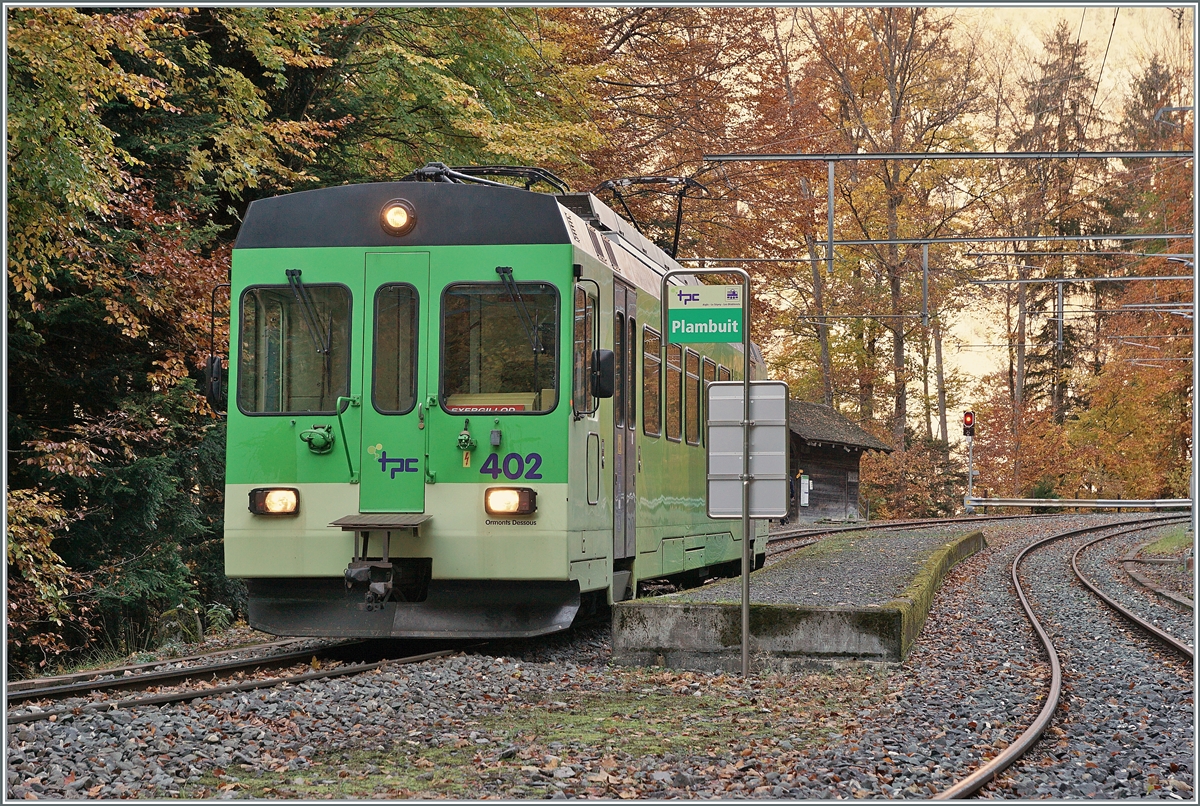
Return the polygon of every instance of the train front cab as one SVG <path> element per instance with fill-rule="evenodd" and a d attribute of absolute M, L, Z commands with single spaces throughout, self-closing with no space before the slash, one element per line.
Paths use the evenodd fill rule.
<path fill-rule="evenodd" d="M 736 563 L 741 548 L 727 524 L 704 517 L 704 454 L 698 428 L 701 381 L 742 358 L 727 349 L 707 358 L 675 348 L 657 368 L 658 275 L 627 251 L 601 248 L 598 233 L 546 195 L 516 190 L 410 183 L 324 189 L 253 203 L 233 254 L 225 530 L 226 573 L 247 580 L 251 625 L 281 635 L 431 637 L 528 636 L 567 628 L 582 600 L 626 599 L 641 580 Z M 422 243 L 401 247 L 379 233 L 378 209 L 400 193 L 413 201 Z M 618 380 L 612 402 L 591 397 L 591 359 L 598 348 L 613 350 Z M 448 225 L 428 228 L 434 210 Z"/>
<path fill-rule="evenodd" d="M 225 542 L 227 575 L 247 579 L 251 624 L 275 634 L 452 637 L 534 635 L 569 627 L 579 606 L 579 584 L 571 578 L 567 531 L 568 423 L 570 419 L 572 250 L 567 245 L 436 246 L 422 250 L 304 249 L 235 250 L 231 377 Z M 268 490 L 295 490 L 298 506 L 291 512 L 250 511 Z M 497 274 L 497 267 L 513 268 L 508 278 Z"/>

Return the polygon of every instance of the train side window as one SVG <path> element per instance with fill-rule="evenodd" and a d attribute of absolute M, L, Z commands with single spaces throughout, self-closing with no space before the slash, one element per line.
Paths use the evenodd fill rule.
<path fill-rule="evenodd" d="M 660 334 L 648 327 L 643 327 L 643 431 L 648 436 L 657 437 L 661 435 L 661 381 Z"/>
<path fill-rule="evenodd" d="M 668 344 L 666 358 L 666 435 L 669 440 L 680 441 L 682 437 L 682 421 L 683 417 L 682 406 L 682 347 L 677 344 Z"/>
<path fill-rule="evenodd" d="M 241 316 L 238 351 L 237 405 L 246 414 L 335 414 L 337 397 L 349 395 L 350 373 L 351 295 L 347 286 L 338 284 L 304 284 L 306 294 L 302 303 L 288 286 L 257 286 L 246 289 L 241 298 Z"/>
<path fill-rule="evenodd" d="M 691 445 L 698 445 L 700 441 L 701 418 L 700 399 L 701 378 L 700 373 L 700 355 L 690 349 L 685 352 L 685 398 L 686 426 L 686 442 Z"/>
<path fill-rule="evenodd" d="M 717 366 L 715 362 L 707 357 L 702 357 L 702 372 L 701 407 L 707 406 L 707 390 L 709 385 L 716 380 L 717 374 Z M 704 423 L 704 418 L 702 414 L 701 423 L 701 432 L 703 435 Z"/>
<path fill-rule="evenodd" d="M 636 340 L 637 327 L 634 319 L 630 318 L 628 322 L 626 347 L 627 357 L 626 365 L 628 370 L 626 400 L 627 404 L 627 426 L 631 431 L 636 429 L 636 408 L 635 404 L 637 387 L 635 362 Z"/>
<path fill-rule="evenodd" d="M 588 294 L 583 288 L 577 287 L 575 291 L 574 320 L 574 375 L 573 399 L 576 412 L 591 412 L 593 405 L 590 380 L 592 353 L 593 318 L 595 314 L 595 298 Z"/>
<path fill-rule="evenodd" d="M 722 365 L 718 369 L 718 380 L 723 381 L 730 381 L 730 370 Z"/>
<path fill-rule="evenodd" d="M 623 312 L 617 311 L 614 332 L 615 376 L 613 411 L 616 428 L 624 427 L 625 419 L 625 396 L 626 354 L 624 346 L 625 332 L 625 317 Z"/>
<path fill-rule="evenodd" d="M 418 298 L 415 288 L 407 284 L 389 284 L 379 287 L 375 297 L 372 386 L 372 401 L 376 410 L 385 414 L 406 414 L 415 407 L 417 390 Z"/>

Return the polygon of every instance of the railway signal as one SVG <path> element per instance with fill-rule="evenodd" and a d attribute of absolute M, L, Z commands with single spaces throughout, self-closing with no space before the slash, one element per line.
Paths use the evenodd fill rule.
<path fill-rule="evenodd" d="M 968 445 L 968 478 L 967 499 L 969 500 L 974 497 L 973 492 L 973 484 L 975 473 L 973 466 L 973 447 L 975 431 L 975 416 L 973 411 L 965 411 L 963 414 L 963 435 L 969 438 Z M 968 514 L 973 514 L 973 507 L 969 503 L 965 505 L 965 512 Z"/>

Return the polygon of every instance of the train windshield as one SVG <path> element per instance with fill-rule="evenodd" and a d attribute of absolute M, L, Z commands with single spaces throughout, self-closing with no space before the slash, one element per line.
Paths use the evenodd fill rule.
<path fill-rule="evenodd" d="M 456 412 L 548 412 L 556 406 L 558 391 L 558 335 L 559 325 L 558 294 L 551 284 L 522 282 L 505 285 L 498 283 L 460 284 L 449 286 L 443 297 L 443 340 L 442 395 L 445 409 Z"/>
<path fill-rule="evenodd" d="M 242 298 L 237 389 L 238 406 L 243 412 L 279 414 L 302 413 L 335 413 L 337 397 L 349 395 L 351 297 L 348 288 L 338 285 L 303 285 L 300 293 L 287 286 L 263 286 L 248 288 Z"/>

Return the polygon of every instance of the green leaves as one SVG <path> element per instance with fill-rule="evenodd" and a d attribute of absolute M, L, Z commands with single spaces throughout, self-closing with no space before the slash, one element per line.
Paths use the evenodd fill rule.
<path fill-rule="evenodd" d="M 331 9 L 247 7 L 126 10 L 47 8 L 13 9 L 8 18 L 9 369 L 10 627 L 26 665 L 78 649 L 102 623 L 106 642 L 127 648 L 152 639 L 156 615 L 182 602 L 224 601 L 237 607 L 241 593 L 223 577 L 221 541 L 224 433 L 194 385 L 208 351 L 210 292 L 226 278 L 238 214 L 252 199 L 316 185 L 397 178 L 427 161 L 571 163 L 598 138 L 587 104 L 588 71 L 568 64 L 551 33 L 563 26 L 529 10 L 411 8 Z"/>

